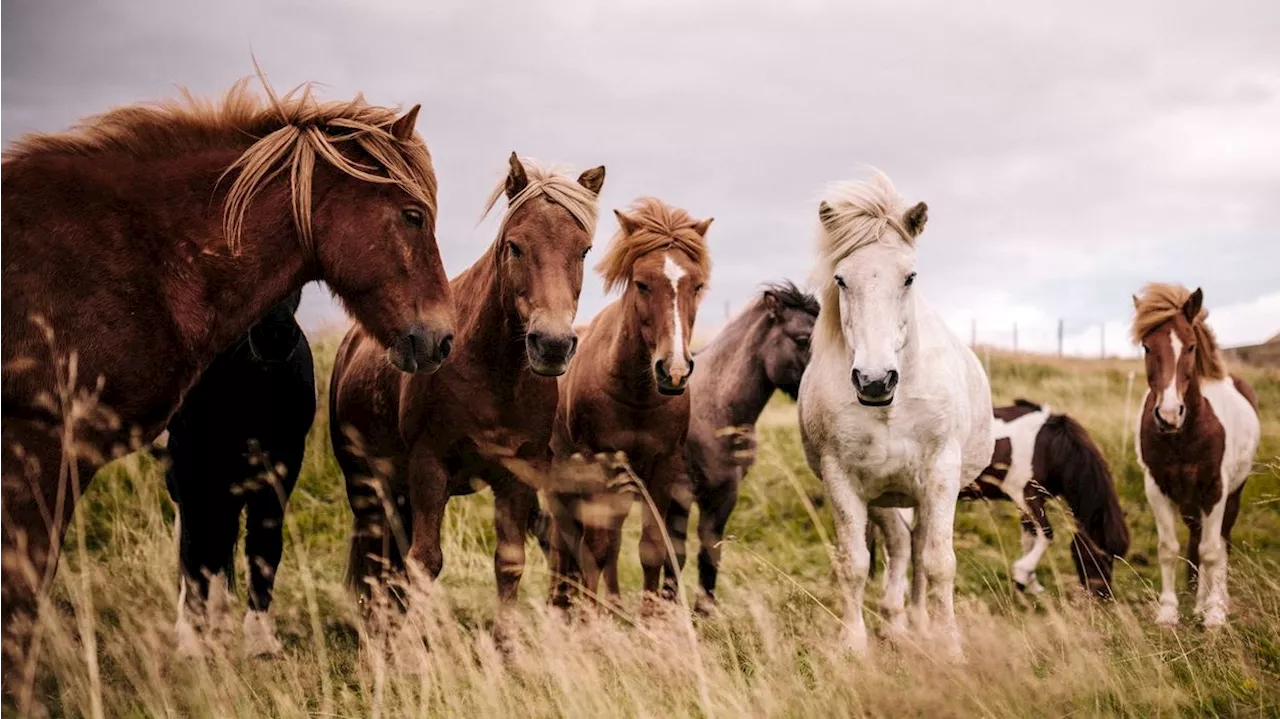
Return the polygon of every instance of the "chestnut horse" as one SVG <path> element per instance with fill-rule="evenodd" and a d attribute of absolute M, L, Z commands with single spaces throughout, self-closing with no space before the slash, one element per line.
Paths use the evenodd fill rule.
<path fill-rule="evenodd" d="M 683 471 L 683 451 L 689 423 L 690 399 L 685 390 L 694 366 L 689 347 L 697 309 L 711 270 L 705 235 L 713 219 L 695 220 L 688 213 L 652 198 L 641 198 L 627 212 L 615 211 L 620 226 L 599 266 L 607 290 L 623 288 L 622 297 L 601 310 L 583 334 L 577 358 L 561 381 L 561 396 L 551 444 L 557 458 L 619 452 L 653 501 L 645 504 L 640 554 L 644 574 L 645 606 L 656 596 L 667 551 L 663 536 L 665 516 L 673 488 Z M 616 605 L 619 597 L 617 570 L 622 526 L 635 497 L 631 492 L 554 492 L 549 500 L 553 523 L 551 533 L 552 604 L 568 608 L 579 587 L 597 598 L 600 578 L 604 574 L 609 600 Z"/>
<path fill-rule="evenodd" d="M 124 107 L 94 118 L 65 134 L 27 136 L 5 151 L 3 166 L 3 612 L 7 651 L 26 652 L 18 615 L 33 616 L 37 598 L 51 584 L 65 527 L 81 494 L 101 464 L 157 437 L 207 364 L 276 304 L 311 280 L 324 280 L 404 371 L 433 371 L 449 352 L 453 322 L 449 291 L 435 239 L 436 181 L 427 147 L 414 131 L 418 107 L 403 116 L 363 101 L 322 103 L 302 88 L 262 103 L 242 80 L 217 104 L 194 100 Z"/>
<path fill-rule="evenodd" d="M 1178 552 L 1176 521 L 1180 514 L 1189 528 L 1188 555 L 1191 577 L 1200 574 L 1194 611 L 1208 628 L 1225 625 L 1228 611 L 1227 557 L 1230 547 L 1230 533 L 1239 512 L 1241 495 L 1260 441 L 1260 428 L 1255 391 L 1242 380 L 1227 374 L 1214 334 L 1207 325 L 1201 289 L 1191 292 L 1179 284 L 1150 283 L 1134 299 L 1133 339 L 1144 348 L 1148 388 L 1139 418 L 1138 460 L 1144 471 L 1146 493 L 1157 525 L 1162 584 L 1156 623 L 1173 626 L 1180 620 L 1174 577 Z"/>
<path fill-rule="evenodd" d="M 691 414 L 685 452 L 685 476 L 667 513 L 667 529 L 675 551 L 676 565 L 667 567 L 663 591 L 665 598 L 674 599 L 680 570 L 684 564 L 690 505 L 696 502 L 699 509 L 698 536 L 698 572 L 701 589 L 694 607 L 702 614 L 714 608 L 716 582 L 725 528 L 738 499 L 739 487 L 754 462 L 754 424 L 777 389 L 795 399 L 810 357 L 809 344 L 819 310 L 817 299 L 788 282 L 768 285 L 753 303 L 722 330 L 710 344 L 694 356 L 702 370 L 690 379 Z"/>
<path fill-rule="evenodd" d="M 961 493 L 961 499 L 996 499 L 1013 501 L 1022 513 L 1022 556 L 1013 563 L 1012 574 L 1018 589 L 1033 594 L 1044 591 L 1036 576 L 1037 565 L 1053 539 L 1053 530 L 1045 510 L 1046 499 L 1056 496 L 1064 497 L 1074 516 L 1078 529 L 1072 541 L 1072 555 L 1080 583 L 1096 597 L 1110 598 L 1114 558 L 1126 555 L 1129 545 L 1129 535 L 1110 470 L 1100 450 L 1081 424 L 1068 415 L 1053 413 L 1049 407 L 1018 398 L 1011 406 L 995 408 L 995 446 L 991 462 Z"/>
<path fill-rule="evenodd" d="M 442 570 L 441 525 L 448 498 L 477 491 L 473 480 L 481 480 L 494 490 L 497 539 L 495 571 L 501 607 L 515 602 L 525 560 L 525 536 L 539 511 L 535 487 L 518 478 L 529 466 L 546 473 L 550 460 L 550 433 L 559 395 L 555 377 L 564 373 L 579 341 L 572 327 L 582 285 L 584 259 L 591 247 L 605 168 L 595 167 L 574 180 L 511 154 L 509 173 L 490 198 L 486 214 L 505 190 L 508 208 L 493 244 L 472 266 L 450 281 L 460 320 L 453 360 L 433 376 L 408 376 L 392 371 L 378 355 L 376 341 L 359 328 L 351 329 L 337 353 L 331 386 L 331 435 L 356 520 L 349 555 L 348 582 L 362 598 L 405 569 L 405 554 L 434 578 Z"/>

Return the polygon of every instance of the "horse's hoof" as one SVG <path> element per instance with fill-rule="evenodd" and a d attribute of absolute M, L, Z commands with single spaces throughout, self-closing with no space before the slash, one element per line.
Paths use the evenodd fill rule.
<path fill-rule="evenodd" d="M 867 656 L 869 651 L 869 646 L 865 630 L 861 631 L 855 631 L 846 626 L 841 635 L 840 642 L 845 651 L 854 656 L 859 658 L 863 658 Z"/>
<path fill-rule="evenodd" d="M 1207 629 L 1213 629 L 1225 626 L 1227 621 L 1225 609 L 1215 606 L 1205 611 L 1203 615 L 1203 626 Z"/>
<path fill-rule="evenodd" d="M 190 622 L 180 618 L 175 626 L 176 641 L 175 654 L 180 657 L 188 659 L 199 659 L 207 656 L 208 650 L 204 638 Z"/>
<path fill-rule="evenodd" d="M 713 618 L 717 616 L 719 612 L 717 602 L 713 595 L 701 592 L 695 601 L 694 612 L 701 617 L 709 618 Z"/>
<path fill-rule="evenodd" d="M 274 618 L 266 612 L 256 611 L 248 611 L 245 616 L 243 624 L 243 640 L 242 649 L 245 656 L 250 657 L 277 657 L 283 655 L 283 646 L 276 635 Z"/>
<path fill-rule="evenodd" d="M 1155 621 L 1157 625 L 1161 626 L 1172 627 L 1177 626 L 1179 619 L 1177 608 L 1170 606 L 1162 606 L 1159 610 Z"/>

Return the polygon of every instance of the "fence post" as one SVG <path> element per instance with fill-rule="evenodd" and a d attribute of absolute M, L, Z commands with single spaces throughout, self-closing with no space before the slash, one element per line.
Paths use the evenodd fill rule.
<path fill-rule="evenodd" d="M 1061 358 L 1064 354 L 1064 320 L 1060 319 L 1058 323 L 1057 337 L 1058 343 L 1058 356 Z"/>
<path fill-rule="evenodd" d="M 1105 333 L 1105 322 L 1100 324 L 1100 358 L 1105 360 L 1106 356 Z"/>
<path fill-rule="evenodd" d="M 1018 326 L 1016 322 L 1013 325 L 1012 346 L 1014 354 L 1017 354 L 1018 350 Z"/>
<path fill-rule="evenodd" d="M 971 320 L 971 338 L 970 345 L 971 349 L 976 349 L 976 317 Z"/>

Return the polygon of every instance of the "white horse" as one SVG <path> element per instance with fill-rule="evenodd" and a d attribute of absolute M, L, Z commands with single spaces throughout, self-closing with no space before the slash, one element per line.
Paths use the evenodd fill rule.
<path fill-rule="evenodd" d="M 812 340 L 813 357 L 801 384 L 799 402 L 800 426 L 808 464 L 823 481 L 833 509 L 838 541 L 838 565 L 845 591 L 845 644 L 859 654 L 868 647 L 862 605 L 870 561 L 866 538 L 869 509 L 885 534 L 888 559 L 884 613 L 889 632 L 903 630 L 907 556 L 914 566 L 912 615 L 919 632 L 930 630 L 925 591 L 942 626 L 942 640 L 950 657 L 962 657 L 953 604 L 955 556 L 951 538 L 959 490 L 990 462 L 992 447 L 992 405 L 988 380 L 979 361 L 916 292 L 916 243 L 928 216 L 924 202 L 907 209 L 886 176 L 877 172 L 869 181 L 832 184 L 820 205 L 819 257 L 813 280 L 821 298 L 821 310 Z M 918 507 L 911 528 L 896 507 Z"/>

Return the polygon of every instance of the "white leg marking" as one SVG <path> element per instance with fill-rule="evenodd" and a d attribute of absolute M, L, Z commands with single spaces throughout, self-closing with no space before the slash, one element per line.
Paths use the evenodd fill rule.
<path fill-rule="evenodd" d="M 1175 626 L 1179 620 L 1176 590 L 1176 564 L 1178 560 L 1177 520 L 1178 514 L 1177 509 L 1158 487 L 1149 472 L 1146 471 L 1144 483 L 1149 505 L 1151 506 L 1157 529 L 1159 540 L 1159 557 L 1162 581 L 1162 586 L 1156 623 L 1167 626 Z"/>
<path fill-rule="evenodd" d="M 283 653 L 283 648 L 276 634 L 276 629 L 274 619 L 268 612 L 249 610 L 244 617 L 243 626 L 243 650 L 245 655 L 250 657 L 263 656 L 277 656 Z"/>
<path fill-rule="evenodd" d="M 928 584 L 927 590 L 931 615 L 940 623 L 941 641 L 948 658 L 954 661 L 962 661 L 964 657 L 954 610 L 954 584 L 956 569 L 956 559 L 953 542 L 956 499 L 960 488 L 962 463 L 960 445 L 952 440 L 927 471 L 927 494 L 922 498 L 917 531 L 923 530 L 923 565 Z"/>
<path fill-rule="evenodd" d="M 1027 593 L 1036 594 L 1043 592 L 1043 586 L 1039 583 L 1035 573 L 1039 563 L 1050 545 L 1051 541 L 1040 527 L 1036 526 L 1032 533 L 1023 532 L 1023 542 L 1024 555 L 1015 562 L 1012 568 L 1013 577 L 1016 582 L 1024 587 Z"/>
<path fill-rule="evenodd" d="M 867 506 L 863 499 L 856 494 L 837 460 L 823 458 L 823 480 L 832 505 L 837 536 L 837 568 L 844 579 L 844 619 L 843 644 L 855 654 L 864 655 L 867 650 L 867 638 L 862 606 L 865 586 L 870 566 L 870 557 L 866 541 Z"/>
<path fill-rule="evenodd" d="M 1227 592 L 1227 561 L 1225 543 L 1221 534 L 1227 496 L 1223 497 L 1209 514 L 1202 514 L 1200 549 L 1201 572 L 1199 578 L 1201 600 L 1197 602 L 1201 607 L 1205 627 L 1217 627 L 1226 624 Z"/>

